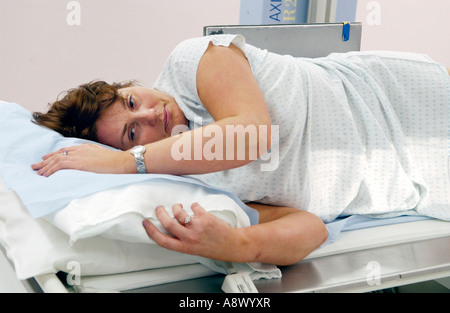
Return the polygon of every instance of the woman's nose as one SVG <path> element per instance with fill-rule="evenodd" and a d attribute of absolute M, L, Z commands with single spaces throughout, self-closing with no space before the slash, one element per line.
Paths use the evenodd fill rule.
<path fill-rule="evenodd" d="M 141 123 L 147 123 L 152 126 L 156 124 L 158 117 L 157 113 L 154 108 L 149 108 L 151 109 L 143 109 L 143 110 L 139 112 L 139 118 L 141 119 Z"/>

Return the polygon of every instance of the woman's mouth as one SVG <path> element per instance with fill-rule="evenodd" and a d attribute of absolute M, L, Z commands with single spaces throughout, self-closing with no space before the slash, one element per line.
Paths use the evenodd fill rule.
<path fill-rule="evenodd" d="M 167 110 L 165 106 L 164 107 L 164 129 L 167 134 L 169 124 L 170 122 L 171 117 L 170 116 L 170 112 Z"/>

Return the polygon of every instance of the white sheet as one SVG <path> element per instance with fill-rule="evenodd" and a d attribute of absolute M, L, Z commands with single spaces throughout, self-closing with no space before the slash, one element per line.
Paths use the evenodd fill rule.
<path fill-rule="evenodd" d="M 422 220 L 393 224 L 363 228 L 357 228 L 351 231 L 345 231 L 340 234 L 339 239 L 330 244 L 324 245 L 311 253 L 306 259 L 310 259 L 349 252 L 386 246 L 417 241 L 450 236 L 450 222 L 433 219 Z"/>
<path fill-rule="evenodd" d="M 201 264 L 189 264 L 191 265 L 186 265 L 139 271 L 137 272 L 95 276 L 81 277 L 79 285 L 75 286 L 75 290 L 82 292 L 98 292 L 121 291 L 129 290 L 152 286 L 185 280 L 209 276 L 217 274 L 217 272 L 211 270 Z"/>

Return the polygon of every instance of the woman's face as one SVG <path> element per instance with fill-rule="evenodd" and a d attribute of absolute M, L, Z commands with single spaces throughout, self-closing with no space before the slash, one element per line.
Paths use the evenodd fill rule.
<path fill-rule="evenodd" d="M 99 142 L 122 150 L 127 150 L 137 145 L 143 145 L 163 139 L 171 136 L 174 126 L 181 125 L 187 125 L 188 123 L 183 113 L 173 98 L 159 91 L 138 86 L 124 88 L 119 90 L 119 93 L 125 101 L 117 100 L 108 108 L 104 111 L 96 122 L 97 130 L 97 135 Z"/>

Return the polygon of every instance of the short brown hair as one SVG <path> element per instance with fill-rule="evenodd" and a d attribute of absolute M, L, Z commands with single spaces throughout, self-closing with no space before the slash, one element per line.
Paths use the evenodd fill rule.
<path fill-rule="evenodd" d="M 98 141 L 97 135 L 96 122 L 102 112 L 118 99 L 123 100 L 118 92 L 119 89 L 129 87 L 135 85 L 135 81 L 109 84 L 103 81 L 94 81 L 81 85 L 79 87 L 68 90 L 61 99 L 57 99 L 50 107 L 47 113 L 33 112 L 34 123 L 47 127 L 56 131 L 66 137 L 74 137 L 96 141 Z"/>

